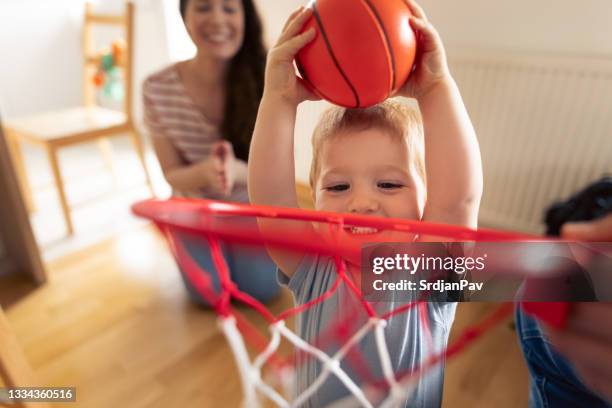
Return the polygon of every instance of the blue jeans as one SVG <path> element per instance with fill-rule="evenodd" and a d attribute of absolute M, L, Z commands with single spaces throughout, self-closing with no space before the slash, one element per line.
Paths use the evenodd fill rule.
<path fill-rule="evenodd" d="M 612 404 L 607 403 L 588 389 L 577 376 L 569 362 L 554 350 L 537 323 L 535 319 L 524 313 L 518 306 L 516 312 L 516 326 L 519 339 L 530 373 L 530 389 L 529 404 L 530 408 L 561 407 L 569 407 L 610 408 Z"/>
<path fill-rule="evenodd" d="M 240 290 L 262 302 L 266 302 L 279 295 L 280 287 L 276 278 L 276 266 L 269 257 L 265 248 L 249 246 L 224 242 L 221 246 L 224 258 L 228 266 L 232 280 Z M 213 261 L 208 243 L 204 237 L 192 234 L 183 233 L 179 235 L 185 248 L 200 267 L 210 274 L 213 288 L 216 293 L 220 293 L 220 281 Z M 181 274 L 190 297 L 195 303 L 204 306 L 209 306 L 209 302 L 200 295 L 182 270 Z"/>

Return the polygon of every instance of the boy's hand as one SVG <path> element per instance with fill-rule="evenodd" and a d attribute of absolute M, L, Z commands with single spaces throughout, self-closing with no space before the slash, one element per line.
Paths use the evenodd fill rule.
<path fill-rule="evenodd" d="M 264 96 L 280 98 L 296 106 L 303 101 L 321 99 L 311 91 L 303 80 L 296 75 L 293 63 L 295 57 L 301 48 L 314 39 L 316 31 L 312 28 L 300 34 L 301 29 L 312 13 L 312 9 L 301 7 L 290 15 L 276 44 L 269 52 L 266 66 Z"/>
<path fill-rule="evenodd" d="M 403 0 L 410 9 L 413 15 L 410 19 L 411 26 L 415 32 L 417 40 L 417 52 L 414 71 L 410 75 L 407 81 L 402 88 L 398 91 L 397 95 L 414 98 L 418 99 L 432 89 L 439 83 L 442 83 L 450 78 L 446 55 L 443 44 L 437 31 L 428 20 L 422 8 L 413 0 Z"/>

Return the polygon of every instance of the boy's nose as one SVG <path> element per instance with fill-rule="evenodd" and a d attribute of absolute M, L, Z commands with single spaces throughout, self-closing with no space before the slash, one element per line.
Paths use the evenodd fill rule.
<path fill-rule="evenodd" d="M 349 205 L 349 212 L 359 214 L 373 214 L 379 211 L 379 203 L 374 198 L 364 194 L 353 197 Z"/>

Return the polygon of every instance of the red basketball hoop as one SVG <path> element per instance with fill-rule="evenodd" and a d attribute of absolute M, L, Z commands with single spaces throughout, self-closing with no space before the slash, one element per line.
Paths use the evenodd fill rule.
<path fill-rule="evenodd" d="M 362 406 L 373 407 L 368 397 L 371 393 L 360 389 L 336 363 L 347 356 L 348 348 L 357 343 L 365 333 L 374 332 L 377 337 L 377 345 L 384 376 L 371 384 L 368 391 L 386 389 L 389 395 L 380 406 L 388 406 L 407 398 L 415 379 L 442 360 L 460 353 L 464 348 L 510 315 L 514 306 L 510 303 L 501 304 L 491 315 L 463 332 L 444 352 L 431 356 L 416 369 L 409 372 L 393 373 L 384 339 L 384 328 L 386 319 L 418 306 L 421 302 L 408 303 L 380 317 L 361 296 L 359 289 L 346 271 L 343 258 L 354 256 L 365 242 L 398 242 L 403 237 L 411 241 L 416 234 L 441 237 L 449 241 L 526 241 L 542 239 L 529 235 L 484 229 L 474 230 L 462 227 L 405 220 L 297 209 L 257 206 L 205 200 L 183 199 L 149 200 L 137 203 L 132 207 L 135 214 L 152 220 L 167 239 L 173 254 L 202 297 L 212 304 L 219 316 L 219 323 L 234 353 L 242 379 L 245 407 L 259 406 L 259 395 L 263 395 L 282 407 L 296 406 L 303 402 L 309 395 L 298 395 L 291 403 L 275 389 L 262 380 L 262 367 L 267 364 L 284 373 L 293 365 L 276 351 L 282 337 L 290 342 L 297 349 L 317 359 L 328 368 L 328 374 L 336 375 L 351 392 L 355 401 Z M 220 240 L 257 245 L 276 246 L 280 248 L 331 256 L 335 261 L 338 277 L 332 289 L 310 302 L 275 315 L 255 299 L 240 291 L 232 281 L 220 247 Z M 345 284 L 359 300 L 369 318 L 367 324 L 345 340 L 345 346 L 332 356 L 300 338 L 285 324 L 285 320 L 330 297 L 341 283 Z M 221 285 L 221 294 L 213 292 L 210 280 L 188 253 L 176 235 L 181 232 L 200 234 L 208 240 Z M 282 226 L 261 232 L 252 218 L 283 221 L 288 223 L 303 222 L 325 226 L 309 236 Z M 232 299 L 247 305 L 257 311 L 270 325 L 269 339 L 253 327 L 231 304 Z M 342 232 L 348 227 L 372 227 L 379 233 L 361 237 Z M 254 360 L 250 359 L 245 347 L 244 338 L 261 353 Z M 314 387 L 307 392 L 317 391 Z"/>

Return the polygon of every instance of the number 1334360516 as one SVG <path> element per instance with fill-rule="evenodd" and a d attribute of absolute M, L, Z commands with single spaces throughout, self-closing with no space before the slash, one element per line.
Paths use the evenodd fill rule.
<path fill-rule="evenodd" d="M 76 402 L 76 391 L 75 387 L 17 387 L 15 388 L 0 388 L 0 403 L 21 402 Z"/>

